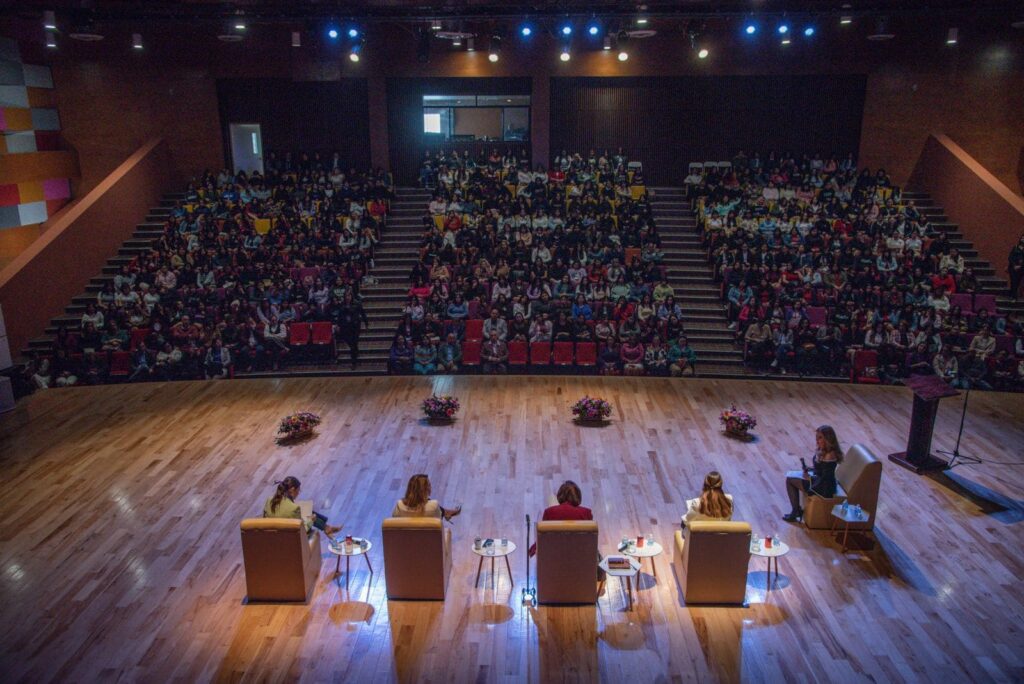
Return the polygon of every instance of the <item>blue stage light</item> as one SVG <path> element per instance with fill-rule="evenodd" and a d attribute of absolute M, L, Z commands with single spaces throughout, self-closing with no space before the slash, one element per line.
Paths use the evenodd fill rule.
<path fill-rule="evenodd" d="M 348 31 L 348 36 L 351 38 L 355 38 L 359 36 L 359 30 L 355 28 L 350 28 Z"/>
<path fill-rule="evenodd" d="M 745 28 L 745 32 L 746 34 L 751 35 L 755 34 L 757 29 L 755 25 L 753 24 L 747 24 Z"/>
<path fill-rule="evenodd" d="M 588 28 L 589 35 L 593 36 L 597 36 L 600 31 L 600 27 L 595 24 L 591 24 Z"/>
<path fill-rule="evenodd" d="M 338 30 L 334 28 L 332 28 L 328 30 L 327 34 L 329 38 L 333 39 L 337 39 L 339 34 Z"/>
<path fill-rule="evenodd" d="M 814 27 L 810 26 L 807 26 L 804 30 L 804 34 L 806 37 L 810 37 L 814 35 L 815 31 Z"/>
<path fill-rule="evenodd" d="M 523 25 L 520 31 L 522 36 L 527 37 L 531 36 L 533 31 L 531 25 Z"/>
<path fill-rule="evenodd" d="M 564 24 L 560 29 L 560 33 L 564 36 L 568 36 L 572 34 L 573 30 L 572 26 L 569 24 Z"/>
<path fill-rule="evenodd" d="M 788 25 L 786 24 L 781 24 L 778 28 L 778 33 L 783 34 L 784 34 L 788 33 L 789 29 Z"/>

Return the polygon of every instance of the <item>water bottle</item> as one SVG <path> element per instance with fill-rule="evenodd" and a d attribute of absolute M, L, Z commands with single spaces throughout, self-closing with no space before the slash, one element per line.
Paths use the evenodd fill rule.
<path fill-rule="evenodd" d="M 849 505 L 848 500 L 844 500 L 844 501 L 842 505 L 842 512 L 844 516 L 847 515 L 849 509 Z"/>

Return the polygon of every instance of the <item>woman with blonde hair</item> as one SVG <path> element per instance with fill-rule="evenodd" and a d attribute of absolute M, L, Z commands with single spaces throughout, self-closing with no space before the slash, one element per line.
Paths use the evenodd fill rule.
<path fill-rule="evenodd" d="M 711 471 L 706 475 L 701 495 L 697 498 L 687 500 L 687 512 L 683 515 L 682 523 L 684 527 L 690 522 L 697 520 L 731 520 L 733 512 L 733 503 L 732 496 L 723 492 L 723 479 L 718 471 Z"/>
<path fill-rule="evenodd" d="M 791 504 L 791 512 L 782 518 L 788 522 L 797 522 L 801 519 L 803 512 L 800 505 L 801 491 L 808 496 L 834 497 L 837 491 L 836 468 L 844 460 L 836 433 L 830 425 L 822 425 L 816 429 L 816 448 L 810 469 L 805 466 L 802 471 L 791 471 L 787 473 L 786 482 L 787 493 Z"/>
<path fill-rule="evenodd" d="M 427 474 L 415 474 L 409 479 L 404 497 L 397 502 L 392 512 L 392 517 L 435 517 L 450 521 L 456 516 L 460 514 L 462 509 L 461 505 L 451 509 L 447 509 L 439 505 L 436 499 L 430 499 L 431 491 L 431 485 Z"/>

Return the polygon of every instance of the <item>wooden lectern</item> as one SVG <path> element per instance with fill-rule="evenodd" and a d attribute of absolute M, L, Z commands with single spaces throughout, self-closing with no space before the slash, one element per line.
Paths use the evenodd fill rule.
<path fill-rule="evenodd" d="M 904 384 L 914 392 L 914 398 L 910 430 L 906 452 L 889 454 L 889 460 L 918 474 L 926 470 L 941 469 L 946 468 L 946 463 L 930 453 L 934 424 L 939 402 L 943 398 L 960 395 L 958 391 L 954 389 L 939 376 L 913 376 L 905 380 Z"/>

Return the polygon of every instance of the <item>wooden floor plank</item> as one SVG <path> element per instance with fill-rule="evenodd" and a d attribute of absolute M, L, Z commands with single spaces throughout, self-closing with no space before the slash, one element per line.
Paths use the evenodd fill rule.
<path fill-rule="evenodd" d="M 844 443 L 864 442 L 881 457 L 904 447 L 912 398 L 905 388 L 728 380 L 460 376 L 428 378 L 306 378 L 74 388 L 35 394 L 0 419 L 0 671 L 5 681 L 281 681 L 758 681 L 1019 680 L 1024 677 L 1021 578 L 1024 574 L 1024 468 L 993 463 L 1024 461 L 1024 403 L 1017 394 L 973 393 L 961 450 L 988 461 L 929 479 L 885 463 L 875 548 L 843 555 L 828 534 L 785 525 L 779 518 L 787 510 L 782 473 L 812 451 L 814 426 L 830 422 Z M 766 594 L 764 559 L 751 559 L 746 608 L 685 607 L 667 555 L 657 558 L 657 579 L 644 572 L 634 612 L 625 612 L 625 594 L 613 580 L 595 607 L 523 608 L 518 599 L 525 576 L 522 548 L 511 557 L 514 587 L 502 570 L 496 588 L 474 588 L 476 557 L 468 550 L 474 536 L 508 536 L 522 545 L 525 514 L 536 516 L 557 484 L 568 477 L 579 482 L 600 526 L 601 548 L 609 551 L 622 535 L 653 531 L 667 545 L 686 503 L 711 468 L 721 471 L 738 513 L 760 533 L 780 533 L 794 550 L 781 561 L 781 584 Z M 334 521 L 373 540 L 374 576 L 357 560 L 347 592 L 328 553 L 309 606 L 245 605 L 238 521 L 259 511 L 275 480 L 292 473 L 303 480 L 303 493 Z M 454 563 L 446 602 L 387 602 L 379 529 L 410 474 L 428 471 L 441 501 L 465 506 L 454 526 Z M 297 409 L 320 412 L 324 419 L 317 438 L 291 447 L 274 444 L 278 418 Z M 419 419 L 418 404 L 433 391 L 455 393 L 465 407 L 453 426 L 430 426 Z M 569 420 L 569 404 L 584 394 L 606 396 L 616 407 L 610 426 L 578 427 Z M 758 417 L 757 441 L 744 444 L 724 437 L 716 415 L 734 402 Z M 959 422 L 961 399 L 943 401 L 936 426 L 936 447 L 951 448 Z"/>

